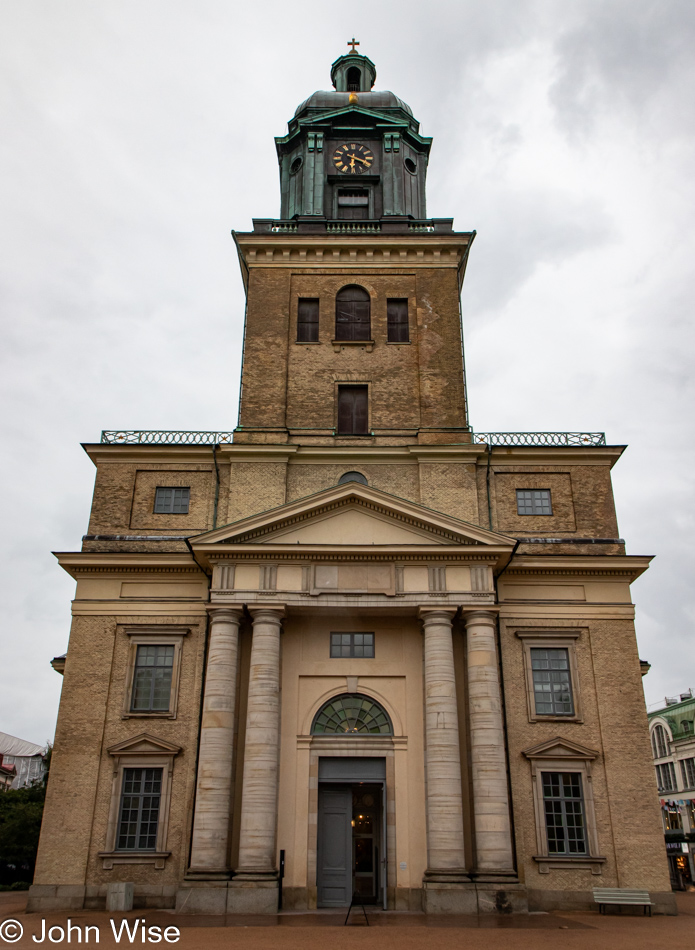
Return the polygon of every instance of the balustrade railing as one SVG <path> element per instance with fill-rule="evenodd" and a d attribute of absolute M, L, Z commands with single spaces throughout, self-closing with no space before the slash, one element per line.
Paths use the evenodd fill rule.
<path fill-rule="evenodd" d="M 101 434 L 101 443 L 110 444 L 149 445 L 169 445 L 173 444 L 186 445 L 211 445 L 233 443 L 233 432 L 209 431 L 138 430 L 104 430 Z M 595 432 L 490 432 L 488 433 L 475 433 L 472 438 L 475 443 L 496 446 L 599 446 L 606 445 L 605 433 Z"/>
<path fill-rule="evenodd" d="M 474 438 L 475 443 L 483 443 L 494 446 L 595 446 L 606 445 L 605 433 L 595 432 L 492 432 L 488 433 L 475 433 Z"/>

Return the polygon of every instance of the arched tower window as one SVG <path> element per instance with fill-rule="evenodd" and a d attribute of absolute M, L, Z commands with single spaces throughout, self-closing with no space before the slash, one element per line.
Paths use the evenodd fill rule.
<path fill-rule="evenodd" d="M 359 68 L 354 65 L 347 70 L 347 88 L 348 92 L 359 92 L 361 87 L 361 72 Z"/>
<path fill-rule="evenodd" d="M 356 285 L 349 285 L 341 289 L 336 296 L 336 340 L 370 340 L 370 297 L 367 291 Z"/>
<path fill-rule="evenodd" d="M 327 702 L 317 713 L 313 723 L 311 732 L 315 735 L 393 735 L 392 724 L 385 710 L 373 700 L 361 694 L 342 694 Z"/>
<path fill-rule="evenodd" d="M 657 724 L 652 733 L 652 746 L 654 758 L 660 758 L 668 755 L 668 744 L 666 734 L 664 729 L 661 725 Z"/>
<path fill-rule="evenodd" d="M 364 475 L 355 471 L 349 471 L 340 476 L 337 484 L 342 484 L 350 482 L 356 482 L 361 484 L 368 485 L 368 481 Z"/>

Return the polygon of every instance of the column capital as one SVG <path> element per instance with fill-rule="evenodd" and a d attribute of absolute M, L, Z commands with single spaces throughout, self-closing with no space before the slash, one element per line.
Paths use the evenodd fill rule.
<path fill-rule="evenodd" d="M 455 617 L 458 611 L 458 607 L 434 607 L 422 606 L 418 608 L 418 617 L 426 627 L 429 623 L 445 623 L 452 624 Z"/>
<path fill-rule="evenodd" d="M 470 609 L 464 608 L 462 612 L 464 621 L 467 627 L 471 623 L 489 623 L 495 626 L 499 612 L 499 607 L 474 608 Z"/>
<path fill-rule="evenodd" d="M 223 606 L 212 604 L 207 604 L 206 606 L 211 622 L 223 621 L 235 623 L 239 623 L 243 615 L 243 605 L 237 605 Z"/>
<path fill-rule="evenodd" d="M 253 619 L 254 624 L 257 622 L 273 622 L 279 625 L 286 614 L 286 608 L 284 604 L 261 605 L 258 604 L 254 605 L 249 605 L 248 609 Z"/>

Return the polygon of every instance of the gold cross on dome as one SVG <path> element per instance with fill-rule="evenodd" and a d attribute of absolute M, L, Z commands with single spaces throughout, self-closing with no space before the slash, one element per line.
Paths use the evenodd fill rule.
<path fill-rule="evenodd" d="M 347 42 L 347 45 L 352 47 L 351 49 L 351 53 L 356 53 L 356 51 L 355 47 L 360 45 L 359 41 L 356 41 L 354 37 L 353 36 L 352 40 Z"/>

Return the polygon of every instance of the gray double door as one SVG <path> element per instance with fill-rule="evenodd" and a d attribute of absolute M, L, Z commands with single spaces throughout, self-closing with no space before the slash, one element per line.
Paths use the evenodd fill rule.
<path fill-rule="evenodd" d="M 321 758 L 319 765 L 317 868 L 318 907 L 343 907 L 349 905 L 355 894 L 364 903 L 383 903 L 385 895 L 385 884 L 384 759 L 343 759 Z"/>

